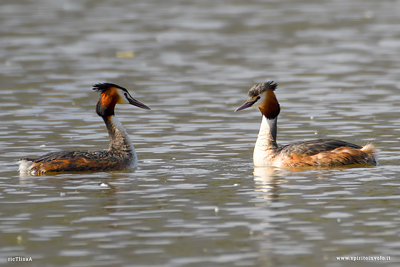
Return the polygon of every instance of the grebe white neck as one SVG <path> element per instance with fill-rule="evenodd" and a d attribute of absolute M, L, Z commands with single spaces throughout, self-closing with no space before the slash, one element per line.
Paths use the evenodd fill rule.
<path fill-rule="evenodd" d="M 255 146 L 253 156 L 254 166 L 265 166 L 265 162 L 271 162 L 274 157 L 275 157 L 278 146 L 276 142 L 277 128 L 277 118 L 272 119 L 268 119 L 263 115 L 260 129 L 257 140 Z"/>

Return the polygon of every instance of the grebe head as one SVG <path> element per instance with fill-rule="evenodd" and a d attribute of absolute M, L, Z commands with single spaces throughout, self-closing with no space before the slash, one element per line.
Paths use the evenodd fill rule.
<path fill-rule="evenodd" d="M 115 84 L 109 83 L 98 83 L 93 86 L 93 90 L 101 93 L 100 98 L 98 102 L 96 107 L 96 111 L 99 116 L 110 116 L 114 115 L 114 109 L 116 104 L 130 104 L 138 107 L 144 109 L 150 110 L 150 108 L 144 104 L 134 99 L 125 88 L 122 87 Z"/>
<path fill-rule="evenodd" d="M 251 107 L 258 107 L 263 115 L 270 119 L 274 119 L 279 115 L 280 111 L 280 106 L 277 100 L 274 92 L 277 87 L 277 83 L 272 82 L 274 81 L 270 81 L 268 82 L 256 84 L 249 90 L 248 94 L 248 98 L 246 102 L 235 110 L 235 112 Z"/>

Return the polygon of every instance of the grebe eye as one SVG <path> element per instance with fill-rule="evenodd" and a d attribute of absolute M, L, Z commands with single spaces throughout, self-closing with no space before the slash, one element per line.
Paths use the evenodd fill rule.
<path fill-rule="evenodd" d="M 262 97 L 258 96 L 256 99 L 256 101 L 260 99 Z"/>

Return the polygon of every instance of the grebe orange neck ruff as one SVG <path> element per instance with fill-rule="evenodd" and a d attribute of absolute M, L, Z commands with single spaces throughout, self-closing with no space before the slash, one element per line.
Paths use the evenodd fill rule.
<path fill-rule="evenodd" d="M 322 139 L 300 142 L 278 147 L 277 142 L 277 118 L 280 112 L 280 106 L 274 92 L 278 85 L 272 81 L 264 83 L 256 84 L 248 91 L 248 98 L 245 103 L 235 110 L 235 112 L 251 107 L 258 107 L 262 114 L 262 121 L 258 137 L 254 149 L 253 160 L 256 167 L 268 166 L 285 167 L 298 167 L 313 166 L 330 167 L 348 165 L 376 165 L 376 161 L 374 157 L 375 149 L 370 143 L 362 147 L 354 144 L 339 140 L 329 139 Z"/>
<path fill-rule="evenodd" d="M 36 159 L 24 158 L 19 161 L 19 171 L 21 175 L 42 175 L 47 173 L 66 172 L 97 171 L 105 171 L 131 169 L 137 167 L 138 162 L 136 153 L 128 134 L 125 129 L 115 115 L 114 111 L 116 104 L 130 104 L 143 109 L 150 109 L 149 107 L 138 101 L 133 98 L 126 89 L 115 84 L 109 83 L 99 83 L 93 86 L 93 90 L 100 92 L 100 97 L 96 107 L 96 112 L 103 119 L 108 131 L 110 142 L 109 150 L 84 150 L 55 152 L 46 154 Z"/>

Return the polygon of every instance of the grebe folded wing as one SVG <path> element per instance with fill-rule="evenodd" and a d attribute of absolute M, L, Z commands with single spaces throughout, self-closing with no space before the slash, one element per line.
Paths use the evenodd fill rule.
<path fill-rule="evenodd" d="M 89 151 L 91 150 L 81 150 L 77 151 L 65 151 L 49 153 L 35 159 L 24 158 L 23 160 L 32 162 L 30 173 L 39 174 L 55 172 L 90 171 L 103 171 L 121 169 L 130 163 L 126 163 L 123 155 L 107 150 Z"/>
<path fill-rule="evenodd" d="M 28 160 L 33 162 L 34 163 L 43 163 L 56 160 L 63 160 L 68 159 L 81 158 L 87 160 L 100 159 L 108 156 L 107 155 L 106 152 L 109 152 L 106 150 L 79 150 L 75 151 L 66 151 L 54 152 L 48 153 L 37 158 L 32 159 L 30 158 L 24 158 L 21 160 Z"/>
<path fill-rule="evenodd" d="M 319 153 L 331 151 L 341 147 L 350 147 L 358 149 L 362 149 L 362 147 L 345 141 L 332 139 L 318 139 L 314 140 L 298 142 L 279 147 L 278 149 L 278 153 L 286 155 L 294 154 L 310 156 L 315 155 Z"/>

